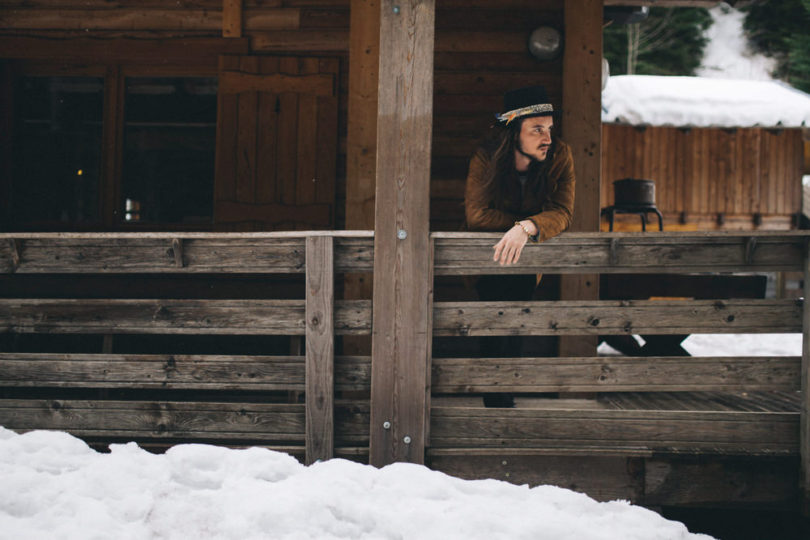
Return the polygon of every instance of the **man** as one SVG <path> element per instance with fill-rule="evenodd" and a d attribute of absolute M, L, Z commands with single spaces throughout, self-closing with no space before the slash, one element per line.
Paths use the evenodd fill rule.
<path fill-rule="evenodd" d="M 504 113 L 497 115 L 499 123 L 494 134 L 478 148 L 471 160 L 465 190 L 466 230 L 505 232 L 494 246 L 493 260 L 504 266 L 517 263 L 527 241 L 539 242 L 555 236 L 569 227 L 573 216 L 575 178 L 571 150 L 564 142 L 553 136 L 554 112 L 543 86 L 534 86 L 508 92 L 504 97 Z M 485 301 L 498 300 L 519 301 L 532 300 L 540 275 L 499 275 L 482 277 L 476 284 L 479 298 Z M 483 357 L 519 356 L 523 343 L 519 337 L 482 338 L 481 344 Z M 490 407 L 513 407 L 514 401 L 510 393 L 484 395 L 484 405 Z M 536 347 L 546 353 L 556 354 L 556 339 L 540 339 Z"/>
<path fill-rule="evenodd" d="M 508 92 L 504 97 L 504 113 L 497 115 L 499 122 L 496 133 L 477 150 L 471 161 L 465 191 L 465 209 L 467 230 L 506 232 L 494 248 L 493 259 L 503 265 L 516 263 L 527 241 L 542 241 L 557 235 L 570 225 L 573 213 L 575 180 L 572 155 L 567 144 L 552 136 L 553 110 L 544 87 L 536 86 Z"/>

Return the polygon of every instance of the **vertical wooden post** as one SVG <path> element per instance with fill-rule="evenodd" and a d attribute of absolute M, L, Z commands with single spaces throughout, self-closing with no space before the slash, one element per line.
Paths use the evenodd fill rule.
<path fill-rule="evenodd" d="M 243 21 L 243 4 L 242 0 L 223 0 L 223 12 L 222 16 L 223 30 L 223 37 L 230 38 L 237 38 L 242 37 Z"/>
<path fill-rule="evenodd" d="M 375 178 L 376 168 L 377 104 L 380 31 L 380 11 L 379 0 L 351 0 L 350 40 L 349 45 L 349 81 L 346 172 L 346 229 L 369 230 L 374 228 Z M 372 280 L 368 274 L 349 273 L 345 275 L 344 297 L 348 299 L 370 298 L 372 292 Z M 370 342 L 366 336 L 343 336 L 343 354 L 369 354 Z"/>
<path fill-rule="evenodd" d="M 310 464 L 316 461 L 329 459 L 333 456 L 334 446 L 334 287 L 333 260 L 333 239 L 329 235 L 306 238 L 306 418 L 306 463 Z"/>
<path fill-rule="evenodd" d="M 805 240 L 804 279 L 803 328 L 801 378 L 802 400 L 800 420 L 800 456 L 801 460 L 800 471 L 801 509 L 805 517 L 810 517 L 810 241 Z"/>
<path fill-rule="evenodd" d="M 381 7 L 378 112 L 374 261 L 370 449 L 370 464 L 380 466 L 396 461 L 424 462 L 426 411 L 427 360 L 431 336 L 429 296 L 430 283 L 429 236 L 429 188 L 432 127 L 434 28 L 435 0 L 382 0 Z"/>
<path fill-rule="evenodd" d="M 571 231 L 599 231 L 600 221 L 601 130 L 601 73 L 602 51 L 602 22 L 603 4 L 601 0 L 567 0 L 564 7 L 565 15 L 565 46 L 563 70 L 563 103 L 562 124 L 563 138 L 571 146 L 576 175 L 575 209 Z M 567 300 L 599 299 L 599 275 L 563 275 L 561 281 L 561 298 Z M 560 356 L 594 356 L 598 345 L 596 336 L 560 337 Z"/>
<path fill-rule="evenodd" d="M 104 149 L 103 154 L 101 188 L 99 200 L 99 207 L 105 229 L 109 230 L 116 227 L 120 220 L 122 207 L 120 183 L 123 157 L 123 137 L 125 86 L 123 81 L 124 77 L 119 66 L 108 66 L 105 75 L 105 82 L 103 140 Z"/>

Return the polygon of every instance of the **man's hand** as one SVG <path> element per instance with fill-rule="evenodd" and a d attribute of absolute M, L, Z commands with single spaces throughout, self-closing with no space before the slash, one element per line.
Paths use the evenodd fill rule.
<path fill-rule="evenodd" d="M 499 242 L 493 246 L 494 252 L 493 261 L 499 262 L 500 265 L 507 265 L 517 263 L 523 248 L 528 240 L 528 235 L 523 226 L 517 224 L 507 231 Z M 531 230 L 536 228 L 531 220 L 525 220 L 524 222 L 527 229 Z"/>

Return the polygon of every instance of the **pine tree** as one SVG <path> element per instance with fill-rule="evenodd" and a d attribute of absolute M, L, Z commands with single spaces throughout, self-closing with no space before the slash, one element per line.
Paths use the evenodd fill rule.
<path fill-rule="evenodd" d="M 750 43 L 755 50 L 776 59 L 777 67 L 772 76 L 786 81 L 798 88 L 810 92 L 810 0 L 781 0 L 777 2 L 759 1 L 743 8 L 746 13 L 744 28 Z"/>
<path fill-rule="evenodd" d="M 699 66 L 707 40 L 703 32 L 713 23 L 707 9 L 698 8 L 651 8 L 649 16 L 640 23 L 625 25 L 610 25 L 604 29 L 604 54 L 610 65 L 612 74 L 692 75 Z"/>

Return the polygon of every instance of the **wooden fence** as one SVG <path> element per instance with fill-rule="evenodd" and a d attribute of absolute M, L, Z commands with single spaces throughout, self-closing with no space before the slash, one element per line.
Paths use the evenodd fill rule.
<path fill-rule="evenodd" d="M 0 352 L 0 425 L 16 430 L 59 429 L 96 441 L 131 440 L 154 445 L 199 441 L 233 445 L 258 444 L 304 456 L 307 462 L 339 456 L 363 459 L 369 442 L 371 358 L 335 355 L 336 336 L 371 334 L 372 301 L 335 299 L 335 274 L 373 271 L 373 233 L 335 231 L 278 233 L 0 234 L 0 270 L 10 278 L 76 276 L 183 276 L 299 274 L 305 278 L 304 299 L 140 298 L 59 298 L 28 294 L 0 299 L 0 333 L 13 334 L 103 334 L 251 336 L 281 335 L 304 336 L 305 354 L 281 355 Z M 547 461 L 586 455 L 598 460 L 641 458 L 645 472 L 625 485 L 619 477 L 603 479 L 601 488 L 579 487 L 600 498 L 624 497 L 655 503 L 655 459 L 660 456 L 741 456 L 765 460 L 801 459 L 801 472 L 794 469 L 789 483 L 780 472 L 784 497 L 796 496 L 796 472 L 807 496 L 810 447 L 808 412 L 808 306 L 799 299 L 746 298 L 501 302 L 432 302 L 433 337 L 528 336 L 729 333 L 804 333 L 803 357 L 742 357 L 432 358 L 428 380 L 432 397 L 424 451 L 430 466 L 464 477 L 488 476 L 531 482 L 549 479 L 539 472 Z M 496 235 L 484 233 L 432 233 L 434 276 L 546 273 L 622 274 L 808 271 L 807 232 L 784 233 L 569 233 L 525 249 L 519 264 L 503 268 L 488 260 Z M 588 399 L 536 400 L 514 409 L 483 409 L 480 392 L 516 392 L 520 394 L 594 392 Z M 304 391 L 304 403 L 277 398 L 279 393 Z M 593 473 L 580 466 L 579 478 Z"/>

